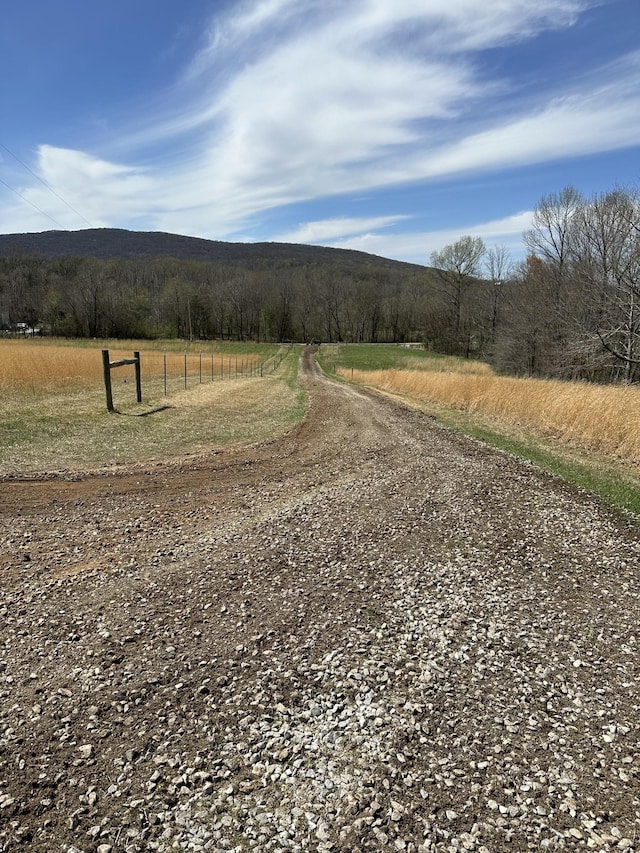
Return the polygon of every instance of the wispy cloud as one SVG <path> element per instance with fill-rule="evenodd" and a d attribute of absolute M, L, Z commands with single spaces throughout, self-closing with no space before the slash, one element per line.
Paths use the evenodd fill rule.
<path fill-rule="evenodd" d="M 429 5 L 413 0 L 391 4 L 377 0 L 340 4 L 300 4 L 313 21 L 302 29 L 298 23 L 284 34 L 278 13 L 292 4 L 274 1 L 259 3 L 227 22 L 226 31 L 255 36 L 257 20 L 261 38 L 281 36 L 266 54 L 257 44 L 255 60 L 245 65 L 229 82 L 217 101 L 221 125 L 212 146 L 208 186 L 221 190 L 231 219 L 246 216 L 247 208 L 264 209 L 281 204 L 418 180 L 457 170 L 455 163 L 445 163 L 440 150 L 466 134 L 465 117 L 479 121 L 482 102 L 501 88 L 501 84 L 478 77 L 466 52 L 528 37 L 540 29 L 569 25 L 587 4 L 567 0 L 532 4 L 517 0 L 480 7 L 470 0 L 437 0 Z M 472 165 L 462 156 L 459 169 Z"/>
<path fill-rule="evenodd" d="M 640 54 L 634 54 L 612 68 L 600 69 L 600 84 L 586 90 L 577 90 L 554 98 L 542 107 L 476 133 L 425 156 L 421 165 L 414 166 L 415 171 L 423 170 L 424 177 L 461 173 L 465 171 L 527 165 L 544 161 L 630 147 L 640 144 L 640 125 L 637 120 L 640 108 Z"/>
<path fill-rule="evenodd" d="M 334 247 L 358 250 L 385 257 L 398 257 L 417 264 L 429 264 L 430 254 L 457 240 L 463 235 L 480 236 L 488 248 L 498 245 L 504 246 L 512 255 L 514 262 L 523 258 L 522 233 L 531 227 L 533 216 L 533 211 L 523 211 L 501 219 L 478 223 L 462 222 L 460 227 L 427 231 L 400 232 L 389 232 L 381 233 L 374 230 L 330 243 Z"/>
<path fill-rule="evenodd" d="M 295 229 L 276 235 L 274 239 L 279 242 L 304 243 L 319 243 L 341 239 L 351 235 L 361 234 L 370 230 L 384 228 L 409 218 L 405 216 L 381 216 L 368 218 L 353 218 L 341 217 L 304 223 Z"/>
<path fill-rule="evenodd" d="M 556 81 L 553 90 L 539 91 L 518 102 L 513 80 L 488 76 L 477 61 L 478 52 L 532 39 L 541 32 L 570 27 L 599 0 L 509 0 L 480 4 L 475 0 L 351 0 L 250 0 L 231 5 L 231 13 L 213 20 L 204 45 L 167 96 L 165 107 L 126 128 L 100 150 L 72 150 L 41 144 L 37 172 L 94 223 L 154 228 L 220 239 L 256 233 L 264 240 L 271 210 L 306 201 L 341 197 L 469 173 L 481 173 L 640 144 L 640 74 L 637 54 L 617 64 L 594 69 L 592 79 Z M 351 219 L 339 215 L 285 229 L 275 226 L 270 234 L 306 242 L 351 239 L 383 246 L 397 238 L 387 230 L 409 214 L 398 208 Z M 69 227 L 81 226 L 42 186 L 21 186 L 20 191 Z M 11 204 L 0 215 L 0 228 L 6 229 L 8 218 L 20 218 L 20 206 Z M 20 221 L 32 223 L 37 217 L 27 210 Z"/>

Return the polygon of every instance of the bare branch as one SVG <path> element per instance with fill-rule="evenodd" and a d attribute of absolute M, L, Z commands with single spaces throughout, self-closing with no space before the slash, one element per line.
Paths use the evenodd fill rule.
<path fill-rule="evenodd" d="M 603 337 L 599 329 L 597 329 L 596 332 L 604 348 L 613 355 L 620 360 L 628 364 L 640 364 L 640 359 L 636 359 L 630 358 L 619 352 L 607 343 Z"/>

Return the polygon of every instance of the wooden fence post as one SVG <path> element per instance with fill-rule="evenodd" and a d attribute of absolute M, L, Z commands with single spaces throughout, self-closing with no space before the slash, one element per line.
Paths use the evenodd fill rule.
<path fill-rule="evenodd" d="M 166 350 L 163 354 L 163 375 L 164 395 L 166 398 L 167 394 L 167 355 Z"/>
<path fill-rule="evenodd" d="M 111 378 L 110 373 L 109 350 L 102 350 L 103 368 L 106 397 L 107 412 L 113 412 L 114 408 L 112 395 Z"/>
<path fill-rule="evenodd" d="M 136 396 L 138 404 L 142 403 L 141 369 L 140 352 L 138 351 L 134 351 L 134 365 L 135 369 L 136 391 Z"/>
<path fill-rule="evenodd" d="M 136 396 L 138 404 L 142 402 L 140 353 L 135 351 L 133 359 L 122 359 L 110 363 L 109 350 L 102 350 L 103 372 L 105 387 L 107 411 L 111 412 L 115 411 L 114 407 L 112 394 L 111 371 L 112 368 L 130 364 L 133 364 L 135 368 Z"/>

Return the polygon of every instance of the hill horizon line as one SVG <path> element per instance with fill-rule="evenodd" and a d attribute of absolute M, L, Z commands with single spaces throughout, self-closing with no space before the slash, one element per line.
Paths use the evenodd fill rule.
<path fill-rule="evenodd" d="M 313 262 L 347 260 L 359 265 L 428 270 L 427 266 L 391 259 L 357 250 L 298 243 L 283 243 L 275 241 L 253 242 L 241 242 L 214 240 L 159 231 L 139 231 L 109 227 L 84 229 L 74 231 L 54 230 L 5 234 L 0 234 L 0 258 L 23 254 L 52 260 L 67 257 L 93 257 L 103 259 L 128 259 L 136 257 L 171 257 L 182 260 L 191 260 L 229 262 L 267 260 L 292 260 Z"/>

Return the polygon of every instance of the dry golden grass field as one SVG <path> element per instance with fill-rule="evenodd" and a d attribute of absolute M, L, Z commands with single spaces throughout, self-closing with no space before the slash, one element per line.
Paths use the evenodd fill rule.
<path fill-rule="evenodd" d="M 305 416 L 306 399 L 297 382 L 298 348 L 244 344 L 186 345 L 187 380 L 185 389 L 185 342 L 0 340 L 0 476 L 24 476 L 45 471 L 101 467 L 146 459 L 168 457 L 261 440 L 287 432 Z M 409 351 L 397 347 L 323 346 L 321 359 L 332 374 L 394 394 L 438 417 L 442 422 L 525 457 L 640 513 L 640 388 L 499 377 L 484 363 Z M 131 357 L 134 350 L 141 351 L 143 403 L 137 405 L 133 366 L 125 366 L 112 371 L 115 414 L 106 413 L 101 350 L 108 347 L 111 360 Z M 274 372 L 274 356 L 285 358 Z M 260 377 L 259 363 L 267 365 Z"/>
<path fill-rule="evenodd" d="M 296 351 L 289 352 L 275 372 L 272 358 L 278 354 L 278 347 L 220 346 L 215 351 L 193 347 L 187 353 L 187 377 L 185 390 L 185 355 L 178 348 L 151 349 L 143 342 L 119 342 L 65 343 L 52 341 L 0 339 L 0 475 L 26 475 L 37 472 L 106 466 L 256 441 L 287 431 L 304 416 L 305 400 L 295 382 Z M 133 351 L 141 352 L 143 404 L 136 403 L 134 367 L 129 365 L 112 370 L 113 398 L 117 413 L 107 414 L 103 378 L 102 349 L 108 347 L 111 361 L 132 357 Z M 166 395 L 164 376 L 165 357 L 167 366 Z M 266 363 L 261 377 L 259 363 Z"/>
<path fill-rule="evenodd" d="M 50 339 L 24 339 L 0 339 L 0 391 L 13 390 L 38 393 L 69 387 L 92 387 L 103 382 L 102 349 L 108 349 L 111 361 L 132 357 L 134 351 L 141 351 L 141 368 L 143 382 L 147 388 L 164 382 L 164 367 L 166 363 L 169 384 L 177 382 L 184 387 L 185 355 L 188 383 L 224 378 L 233 378 L 251 373 L 263 362 L 277 351 L 277 347 L 263 348 L 265 352 L 251 351 L 245 347 L 227 346 L 214 348 L 210 345 L 184 347 L 173 342 L 163 348 L 151 347 L 144 342 L 95 342 L 92 346 L 85 342 L 60 343 Z M 113 374 L 114 383 L 132 381 L 133 367 L 123 367 Z"/>

